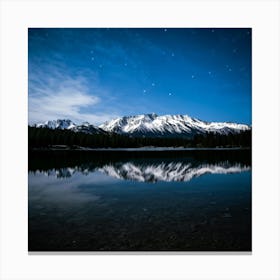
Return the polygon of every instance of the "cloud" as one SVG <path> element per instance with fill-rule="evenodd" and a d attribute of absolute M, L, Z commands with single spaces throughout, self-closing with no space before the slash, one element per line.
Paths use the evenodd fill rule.
<path fill-rule="evenodd" d="M 110 178 L 105 178 L 105 180 L 98 174 L 90 174 L 87 176 L 82 176 L 79 174 L 75 174 L 69 178 L 57 179 L 56 176 L 46 176 L 47 172 L 40 172 L 36 171 L 36 173 L 29 172 L 29 184 L 28 188 L 29 194 L 29 199 L 32 203 L 45 204 L 43 205 L 50 204 L 60 208 L 60 209 L 65 207 L 69 210 L 69 204 L 72 207 L 81 205 L 81 204 L 90 202 L 93 203 L 99 203 L 100 196 L 95 193 L 94 186 L 101 182 L 105 184 L 113 180 Z M 91 188 L 89 192 L 85 187 L 90 184 Z M 50 173 L 55 173 L 55 170 L 50 170 L 49 169 Z"/>
<path fill-rule="evenodd" d="M 100 124 L 117 116 L 111 113 L 101 112 L 97 113 L 96 105 L 102 102 L 101 96 L 103 95 L 104 90 L 94 86 L 89 87 L 87 80 L 83 77 L 77 77 L 73 78 L 68 75 L 58 72 L 54 68 L 51 75 L 44 75 L 44 73 L 38 73 L 29 76 L 29 82 L 29 123 L 31 124 L 39 122 L 43 122 L 48 120 L 63 119 L 70 119 L 78 124 L 85 121 L 95 124 Z M 95 114 L 90 112 L 95 112 Z"/>
<path fill-rule="evenodd" d="M 65 30 L 63 34 L 70 40 L 71 38 L 74 48 L 81 50 L 73 56 L 71 49 L 68 45 L 61 48 L 60 43 L 51 41 L 51 45 L 48 49 L 43 46 L 45 41 L 38 41 L 46 33 L 45 29 L 41 35 L 29 41 L 29 56 L 28 63 L 29 67 L 28 82 L 29 124 L 58 119 L 70 119 L 78 124 L 85 121 L 98 125 L 104 122 L 126 114 L 131 114 L 136 111 L 155 111 L 147 109 L 152 105 L 145 99 L 138 102 L 127 94 L 129 87 L 125 87 L 122 92 L 124 83 L 140 85 L 147 83 L 147 71 L 144 63 L 139 55 L 139 51 L 154 54 L 161 53 L 161 49 L 151 41 L 137 33 L 132 33 L 125 29 L 119 30 L 122 40 L 117 40 L 109 34 L 107 38 L 103 30 L 95 29 L 93 39 L 87 40 L 82 40 L 73 34 L 77 31 Z M 84 62 L 91 57 L 95 57 L 95 63 L 88 64 Z M 131 73 L 128 82 L 126 71 L 123 70 L 125 64 Z M 100 63 L 102 66 L 102 70 L 94 68 Z M 132 88 L 132 94 L 138 89 Z"/>

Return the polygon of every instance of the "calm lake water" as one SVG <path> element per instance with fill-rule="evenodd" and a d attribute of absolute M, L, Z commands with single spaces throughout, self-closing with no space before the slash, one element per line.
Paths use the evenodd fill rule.
<path fill-rule="evenodd" d="M 211 151 L 115 151 L 71 151 L 29 152 L 29 251 L 251 251 L 251 152 L 247 150 L 223 151 L 215 150 Z"/>

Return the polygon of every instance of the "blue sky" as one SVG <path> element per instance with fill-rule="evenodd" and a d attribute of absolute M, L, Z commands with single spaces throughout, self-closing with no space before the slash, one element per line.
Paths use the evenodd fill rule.
<path fill-rule="evenodd" d="M 64 118 L 70 119 L 77 123 L 85 121 L 98 125 L 103 122 L 119 116 L 149 113 L 166 114 L 186 114 L 207 121 L 230 121 L 251 124 L 251 29 L 247 28 L 126 28 L 30 28 L 28 34 L 28 69 L 29 123 Z"/>

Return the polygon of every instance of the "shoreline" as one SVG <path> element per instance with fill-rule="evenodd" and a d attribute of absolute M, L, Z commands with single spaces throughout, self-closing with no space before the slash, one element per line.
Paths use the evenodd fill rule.
<path fill-rule="evenodd" d="M 149 151 L 153 152 L 160 151 L 217 151 L 238 150 L 251 150 L 251 147 L 226 147 L 206 148 L 195 147 L 191 148 L 177 147 L 150 147 L 128 148 L 97 148 L 77 147 L 73 148 L 66 146 L 60 145 L 62 146 L 56 146 L 48 148 L 30 148 L 29 151 L 105 151 L 112 152 L 117 151 L 115 152 L 125 151 L 130 152 L 128 151 L 134 152 Z"/>

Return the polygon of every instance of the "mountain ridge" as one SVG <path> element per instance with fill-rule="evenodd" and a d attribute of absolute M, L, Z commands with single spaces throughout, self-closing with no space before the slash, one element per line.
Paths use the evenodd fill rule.
<path fill-rule="evenodd" d="M 77 125 L 69 119 L 49 121 L 42 123 L 35 124 L 34 127 L 46 127 L 52 129 L 64 129 L 91 134 L 103 134 L 114 133 L 138 137 L 192 137 L 198 134 L 204 134 L 211 133 L 223 135 L 227 135 L 230 133 L 237 133 L 252 129 L 249 125 L 231 122 L 209 122 L 205 121 L 185 115 L 162 115 L 160 116 L 154 113 L 149 114 L 145 114 L 119 117 L 106 122 L 98 126 L 85 122 L 79 125 Z"/>
<path fill-rule="evenodd" d="M 59 129 L 64 130 L 70 130 L 76 132 L 80 132 L 90 134 L 106 134 L 108 133 L 97 126 L 96 126 L 87 122 L 83 122 L 82 124 L 78 125 L 73 122 L 69 119 L 59 119 L 57 120 L 47 121 L 43 123 L 39 123 L 34 125 L 34 127 L 39 128 Z"/>
<path fill-rule="evenodd" d="M 193 136 L 196 134 L 203 134 L 210 132 L 221 134 L 237 133 L 243 131 L 252 129 L 248 125 L 230 122 L 208 122 L 195 118 L 193 118 L 187 115 L 165 115 L 159 116 L 154 113 L 150 114 L 146 114 L 116 118 L 101 125 L 99 127 L 106 131 L 135 136 L 150 136 L 154 137 L 167 136 Z"/>

